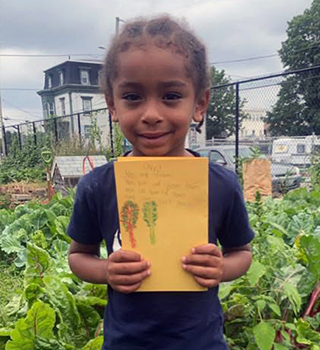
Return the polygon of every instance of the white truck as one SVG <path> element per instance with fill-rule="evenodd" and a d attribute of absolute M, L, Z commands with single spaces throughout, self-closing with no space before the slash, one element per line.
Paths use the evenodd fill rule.
<path fill-rule="evenodd" d="M 312 154 L 320 152 L 320 139 L 315 135 L 312 135 L 304 137 L 284 138 L 280 138 L 273 141 L 272 152 L 272 161 L 276 163 L 280 163 L 291 164 L 297 166 L 301 168 L 310 166 L 311 162 L 311 158 Z"/>

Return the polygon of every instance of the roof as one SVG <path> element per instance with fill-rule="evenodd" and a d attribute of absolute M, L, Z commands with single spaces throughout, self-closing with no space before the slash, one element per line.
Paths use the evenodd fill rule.
<path fill-rule="evenodd" d="M 103 62 L 102 60 L 88 59 L 82 59 L 84 60 L 78 59 L 80 60 L 67 60 L 63 62 L 49 68 L 45 70 L 44 69 L 44 73 L 48 72 L 49 71 L 57 68 L 61 66 L 65 66 L 65 65 L 70 63 L 72 64 L 76 64 L 80 63 L 85 64 L 90 64 L 102 66 Z"/>
<path fill-rule="evenodd" d="M 59 156 L 54 158 L 54 159 L 51 171 L 51 178 L 53 177 L 55 168 L 58 167 L 59 170 L 62 177 L 81 177 L 83 174 L 83 161 L 86 156 Z M 98 156 L 88 156 L 92 159 L 94 167 L 98 167 L 107 163 L 107 160 L 105 156 L 100 155 Z M 86 159 L 85 164 L 85 174 L 92 170 L 89 163 Z"/>

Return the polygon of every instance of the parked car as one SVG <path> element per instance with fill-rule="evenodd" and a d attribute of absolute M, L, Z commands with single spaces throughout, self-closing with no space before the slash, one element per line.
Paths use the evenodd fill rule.
<path fill-rule="evenodd" d="M 274 163 L 272 161 L 271 165 L 272 187 L 273 192 L 282 192 L 284 189 L 289 190 L 300 187 L 302 177 L 300 174 L 299 168 L 291 165 Z M 196 149 L 196 150 L 201 156 L 208 157 L 211 162 L 219 164 L 230 170 L 235 171 L 235 145 L 219 145 Z M 251 156 L 251 151 L 249 146 L 239 146 L 239 156 L 242 158 L 247 158 Z"/>

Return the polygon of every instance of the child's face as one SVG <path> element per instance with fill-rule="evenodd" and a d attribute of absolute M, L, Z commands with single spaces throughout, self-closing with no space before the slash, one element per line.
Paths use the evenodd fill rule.
<path fill-rule="evenodd" d="M 113 101 L 108 100 L 108 105 L 114 121 L 118 121 L 123 133 L 133 146 L 132 155 L 137 156 L 186 156 L 185 140 L 191 121 L 200 122 L 206 110 L 209 95 L 208 90 L 196 99 L 193 81 L 188 75 L 185 66 L 184 58 L 179 54 L 152 45 L 144 49 L 135 48 L 123 53 L 119 54 L 119 61 L 117 78 L 113 82 Z"/>

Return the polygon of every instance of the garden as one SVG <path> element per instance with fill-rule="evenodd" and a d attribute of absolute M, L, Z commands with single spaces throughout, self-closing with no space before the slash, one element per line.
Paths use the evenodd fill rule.
<path fill-rule="evenodd" d="M 251 224 L 256 234 L 253 244 L 253 264 L 246 275 L 233 282 L 220 284 L 220 296 L 225 316 L 225 334 L 231 350 L 274 350 L 299 349 L 320 350 L 320 188 L 319 184 L 320 166 L 315 160 L 309 171 L 312 180 L 309 188 L 302 187 L 275 198 L 262 199 L 258 192 L 255 201 L 247 204 Z M 0 262 L 1 270 L 0 293 L 0 350 L 53 350 L 100 350 L 102 342 L 102 319 L 107 300 L 107 291 L 105 286 L 86 283 L 81 281 L 71 273 L 67 261 L 68 248 L 70 240 L 66 233 L 73 205 L 75 191 L 71 189 L 66 197 L 57 192 L 49 202 L 46 198 L 37 198 L 18 204 L 7 199 L 0 202 Z M 30 148 L 16 153 L 1 163 L 1 185 L 10 181 L 17 185 L 22 180 L 30 184 L 33 180 L 45 186 L 45 166 L 37 149 Z"/>

